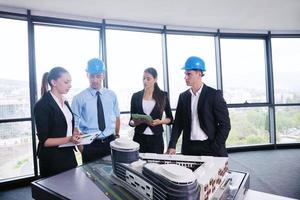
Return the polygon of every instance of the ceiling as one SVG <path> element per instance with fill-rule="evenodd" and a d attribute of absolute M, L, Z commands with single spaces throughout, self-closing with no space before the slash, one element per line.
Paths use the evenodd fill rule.
<path fill-rule="evenodd" d="M 0 6 L 5 7 L 23 8 L 45 13 L 52 12 L 67 15 L 96 18 L 110 20 L 114 20 L 145 23 L 172 26 L 181 26 L 201 28 L 215 28 L 224 29 L 245 30 L 296 31 L 300 31 L 300 0 L 9 0 L 0 0 Z"/>

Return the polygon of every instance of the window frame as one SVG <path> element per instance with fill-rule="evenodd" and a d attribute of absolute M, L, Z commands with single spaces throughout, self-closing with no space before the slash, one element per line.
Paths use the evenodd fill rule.
<path fill-rule="evenodd" d="M 132 30 L 161 33 L 162 35 L 163 63 L 164 75 L 164 87 L 166 91 L 169 91 L 168 62 L 167 52 L 168 48 L 166 43 L 168 34 L 198 35 L 209 35 L 215 37 L 215 47 L 217 82 L 217 89 L 222 89 L 222 72 L 220 48 L 220 38 L 261 38 L 265 40 L 266 45 L 266 78 L 267 96 L 268 101 L 264 103 L 234 104 L 228 104 L 228 108 L 259 107 L 267 107 L 269 111 L 270 140 L 270 144 L 262 145 L 233 147 L 227 148 L 229 152 L 251 150 L 253 150 L 300 147 L 300 143 L 277 144 L 276 137 L 275 108 L 279 106 L 300 106 L 300 103 L 282 104 L 275 104 L 274 98 L 273 67 L 271 38 L 300 38 L 300 33 L 290 33 L 287 31 L 279 34 L 275 32 L 267 31 L 260 33 L 243 33 L 238 30 L 230 33 L 225 30 L 214 29 L 208 30 L 201 29 L 197 30 L 186 28 L 185 27 L 175 28 L 163 25 L 157 26 L 134 24 L 125 25 L 117 22 L 116 24 L 110 22 L 106 23 L 105 19 L 95 22 L 62 18 L 49 17 L 45 16 L 32 15 L 30 10 L 24 10 L 18 14 L 17 10 L 15 13 L 3 11 L 0 11 L 0 17 L 3 18 L 20 20 L 28 22 L 28 50 L 29 64 L 28 62 L 29 77 L 31 117 L 23 118 L 6 119 L 0 120 L 0 123 L 18 122 L 25 121 L 31 121 L 33 150 L 34 168 L 35 172 L 33 176 L 7 180 L 4 182 L 0 182 L 0 186 L 3 188 L 8 188 L 14 185 L 28 183 L 38 178 L 37 162 L 36 153 L 35 126 L 33 117 L 33 107 L 37 99 L 36 82 L 34 36 L 34 24 L 41 24 L 55 26 L 67 26 L 73 28 L 95 29 L 100 30 L 99 40 L 100 56 L 106 64 L 106 38 L 105 31 L 111 28 L 115 29 Z M 122 111 L 121 114 L 127 114 L 131 111 Z M 108 86 L 107 81 L 103 85 Z M 172 109 L 174 112 L 175 108 Z"/>

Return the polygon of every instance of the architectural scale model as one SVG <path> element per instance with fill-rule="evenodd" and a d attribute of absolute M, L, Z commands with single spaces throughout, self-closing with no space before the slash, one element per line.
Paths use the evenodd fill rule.
<path fill-rule="evenodd" d="M 224 157 L 200 156 L 169 155 L 165 154 L 139 153 L 139 144 L 133 141 L 124 139 L 117 139 L 110 143 L 112 151 L 112 160 L 113 174 L 116 184 L 119 184 L 134 194 L 141 196 L 145 199 L 163 200 L 167 199 L 174 200 L 181 200 L 185 199 L 192 200 L 197 200 L 234 199 L 230 193 L 230 186 L 231 176 L 228 172 L 228 158 Z M 249 183 L 241 189 L 248 190 Z M 243 195 L 239 195 L 239 199 L 243 198 Z"/>

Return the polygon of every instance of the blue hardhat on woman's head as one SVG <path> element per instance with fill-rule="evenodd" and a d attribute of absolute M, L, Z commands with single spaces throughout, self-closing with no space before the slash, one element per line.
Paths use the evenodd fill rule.
<path fill-rule="evenodd" d="M 97 74 L 104 73 L 105 71 L 105 66 L 102 60 L 101 60 L 97 58 L 92 58 L 94 59 L 90 59 L 87 64 L 86 71 L 87 73 L 92 74 Z"/>
<path fill-rule="evenodd" d="M 185 63 L 184 67 L 181 69 L 188 70 L 199 70 L 203 72 L 204 71 L 206 71 L 205 67 L 205 63 L 200 57 L 194 56 L 192 56 L 188 58 Z"/>

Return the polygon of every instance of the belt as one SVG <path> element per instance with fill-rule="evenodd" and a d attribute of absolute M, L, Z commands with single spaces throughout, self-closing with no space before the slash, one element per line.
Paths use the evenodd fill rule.
<path fill-rule="evenodd" d="M 108 136 L 103 138 L 97 138 L 94 140 L 98 141 L 102 141 L 100 142 L 104 143 L 110 140 L 114 139 L 114 134 L 112 134 Z"/>

